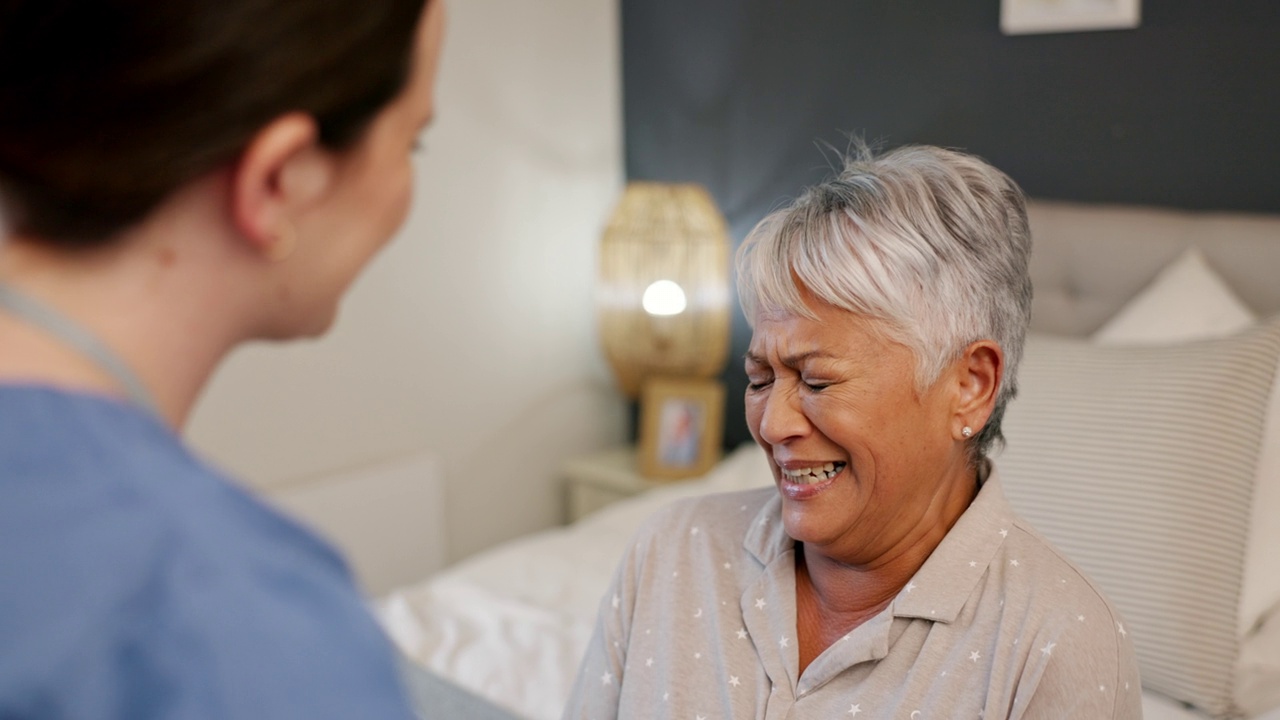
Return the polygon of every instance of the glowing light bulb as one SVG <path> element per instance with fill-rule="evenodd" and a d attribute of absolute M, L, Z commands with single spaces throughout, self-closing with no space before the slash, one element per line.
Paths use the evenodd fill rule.
<path fill-rule="evenodd" d="M 643 293 L 642 306 L 647 313 L 657 316 L 667 316 L 678 315 L 686 309 L 687 305 L 686 295 L 681 287 L 672 280 L 658 280 L 649 285 Z"/>

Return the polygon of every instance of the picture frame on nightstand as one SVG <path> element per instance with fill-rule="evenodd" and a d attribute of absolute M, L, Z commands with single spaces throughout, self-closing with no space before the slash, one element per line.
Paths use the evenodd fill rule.
<path fill-rule="evenodd" d="M 720 459 L 722 446 L 723 412 L 725 392 L 723 384 L 716 380 L 666 377 L 655 377 L 646 381 L 641 391 L 640 424 L 638 436 L 637 466 L 641 474 L 648 478 L 673 480 L 702 475 L 711 469 Z"/>

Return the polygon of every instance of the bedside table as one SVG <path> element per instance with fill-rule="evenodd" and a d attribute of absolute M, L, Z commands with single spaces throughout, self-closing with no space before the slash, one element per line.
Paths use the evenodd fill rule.
<path fill-rule="evenodd" d="M 562 472 L 566 485 L 568 521 L 572 523 L 608 505 L 652 488 L 670 484 L 666 482 L 648 479 L 640 475 L 636 467 L 636 449 L 632 446 L 624 446 L 570 459 L 564 465 Z"/>

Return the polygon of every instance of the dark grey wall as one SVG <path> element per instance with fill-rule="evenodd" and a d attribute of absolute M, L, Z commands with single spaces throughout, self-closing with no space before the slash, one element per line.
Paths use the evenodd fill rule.
<path fill-rule="evenodd" d="M 1032 197 L 1280 212 L 1280 194 L 1273 176 L 1280 164 L 1280 3 L 1270 0 L 1146 0 L 1140 29 L 1048 35 L 1003 36 L 998 29 L 999 0 L 622 0 L 627 173 L 630 178 L 701 182 L 716 196 L 738 241 L 766 212 L 830 172 L 837 155 L 822 144 L 844 148 L 848 132 L 891 146 L 916 142 L 958 147 L 983 156 L 1013 176 Z M 748 438 L 741 420 L 744 382 L 739 361 L 750 337 L 743 318 L 737 317 L 729 371 L 726 443 L 731 446 Z"/>

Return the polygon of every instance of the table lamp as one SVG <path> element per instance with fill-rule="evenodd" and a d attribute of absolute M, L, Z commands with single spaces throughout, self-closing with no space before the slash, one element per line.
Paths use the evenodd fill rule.
<path fill-rule="evenodd" d="M 624 395 L 636 399 L 646 378 L 657 375 L 697 378 L 712 378 L 724 368 L 729 345 L 728 237 L 725 222 L 710 195 L 699 185 L 646 182 L 629 183 L 605 230 L 601 246 L 599 286 L 600 334 L 605 353 Z"/>

